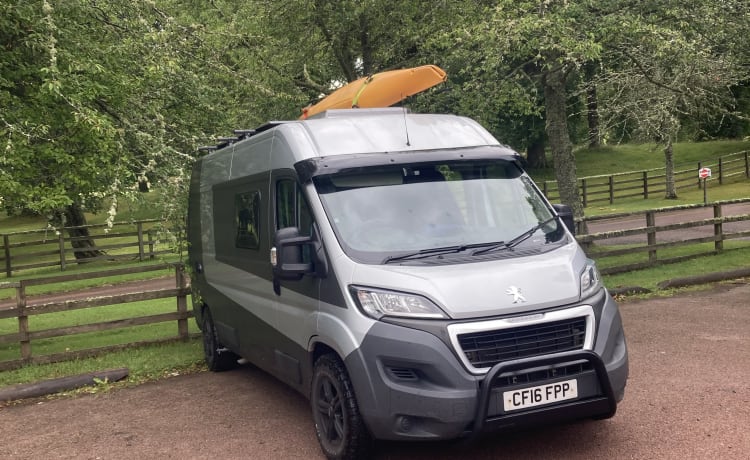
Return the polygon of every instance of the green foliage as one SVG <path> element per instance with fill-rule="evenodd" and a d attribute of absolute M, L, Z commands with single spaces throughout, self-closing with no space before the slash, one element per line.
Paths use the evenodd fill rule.
<path fill-rule="evenodd" d="M 411 0 L 215 1 L 139 0 L 124 2 L 31 0 L 0 3 L 0 206 L 12 212 L 32 212 L 51 217 L 72 204 L 93 212 L 108 210 L 107 219 L 114 220 L 124 194 L 138 198 L 137 184 L 158 184 L 165 192 L 157 205 L 176 229 L 183 221 L 187 180 L 196 147 L 236 128 L 254 127 L 272 119 L 297 118 L 301 108 L 338 84 L 373 72 L 435 62 L 449 72 L 449 84 L 407 101 L 414 110 L 452 112 L 476 118 L 504 141 L 521 150 L 544 141 L 545 115 L 544 81 L 550 70 L 564 69 L 567 117 L 574 133 L 585 133 L 582 96 L 593 84 L 599 89 L 603 136 L 613 143 L 632 137 L 655 138 L 654 130 L 678 124 L 703 133 L 699 137 L 744 130 L 735 117 L 729 130 L 728 116 L 747 115 L 747 106 L 736 102 L 746 93 L 749 27 L 742 0 L 715 2 L 660 0 L 633 2 L 628 0 L 536 1 L 485 0 L 470 2 Z"/>
<path fill-rule="evenodd" d="M 730 1 L 725 4 L 695 1 L 660 0 L 649 7 L 632 7 L 622 9 L 618 15 L 625 26 L 618 28 L 606 48 L 603 66 L 593 83 L 597 86 L 602 99 L 601 114 L 609 132 L 609 141 L 614 142 L 628 138 L 665 143 L 676 140 L 682 126 L 690 119 L 699 130 L 701 120 L 710 119 L 718 114 L 731 115 L 735 97 L 731 88 L 741 83 L 747 76 L 747 68 L 743 69 L 739 58 L 729 45 L 732 39 L 724 34 L 733 8 L 739 6 L 738 2 Z"/>

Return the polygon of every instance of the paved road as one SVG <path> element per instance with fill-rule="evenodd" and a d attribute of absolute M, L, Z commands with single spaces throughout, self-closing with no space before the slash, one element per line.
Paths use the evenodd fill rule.
<path fill-rule="evenodd" d="M 625 302 L 621 307 L 630 349 L 631 373 L 625 398 L 613 420 L 587 421 L 510 435 L 491 435 L 472 445 L 451 443 L 431 444 L 384 443 L 376 446 L 376 459 L 499 459 L 503 458 L 574 459 L 747 459 L 750 452 L 750 282 L 740 282 L 711 291 L 685 294 L 672 298 Z M 302 397 L 250 365 L 228 373 L 197 373 L 100 394 L 27 403 L 0 408 L 0 459 L 46 458 L 121 459 L 127 458 L 308 459 L 322 458 L 315 439 L 308 404 Z"/>

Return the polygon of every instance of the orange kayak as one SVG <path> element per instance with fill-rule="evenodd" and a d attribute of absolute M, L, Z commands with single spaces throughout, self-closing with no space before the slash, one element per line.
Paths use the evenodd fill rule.
<path fill-rule="evenodd" d="M 303 115 L 299 118 L 303 119 L 330 109 L 388 107 L 401 101 L 408 97 L 430 88 L 445 81 L 447 77 L 445 71 L 435 65 L 426 65 L 418 67 L 381 72 L 370 76 L 361 78 L 338 89 L 315 104 L 302 109 Z"/>

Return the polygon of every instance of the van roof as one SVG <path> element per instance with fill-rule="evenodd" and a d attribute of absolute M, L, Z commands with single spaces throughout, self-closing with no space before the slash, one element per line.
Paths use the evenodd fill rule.
<path fill-rule="evenodd" d="M 215 146 L 200 147 L 205 151 L 219 150 L 223 148 L 275 128 L 285 131 L 304 130 L 319 154 L 326 155 L 377 152 L 385 152 L 469 147 L 493 145 L 501 145 L 495 138 L 475 121 L 461 116 L 441 114 L 414 114 L 403 108 L 376 108 L 374 109 L 345 109 L 329 110 L 304 120 L 272 121 L 252 130 L 234 130 L 235 137 L 219 138 L 219 143 Z"/>

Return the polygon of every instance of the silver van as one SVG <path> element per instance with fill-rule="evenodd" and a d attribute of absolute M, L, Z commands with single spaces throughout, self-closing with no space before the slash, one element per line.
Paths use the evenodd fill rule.
<path fill-rule="evenodd" d="M 471 119 L 450 115 L 416 114 L 397 108 L 332 110 L 306 120 L 271 122 L 255 130 L 239 131 L 196 162 L 191 179 L 188 226 L 195 317 L 202 330 L 207 367 L 215 371 L 232 368 L 241 358 L 272 374 L 310 399 L 315 429 L 323 451 L 330 458 L 360 458 L 367 453 L 370 440 L 440 440 L 471 436 L 492 429 L 505 429 L 585 418 L 611 418 L 623 396 L 628 374 L 627 348 L 618 307 L 602 284 L 593 260 L 588 259 L 573 237 L 570 208 L 550 205 L 522 168 L 521 158 Z"/>

